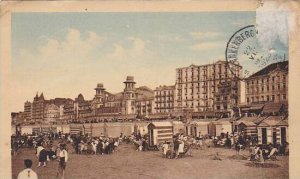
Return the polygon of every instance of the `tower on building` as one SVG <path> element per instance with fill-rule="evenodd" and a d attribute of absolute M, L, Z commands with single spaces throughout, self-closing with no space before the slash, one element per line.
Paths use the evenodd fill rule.
<path fill-rule="evenodd" d="M 123 113 L 128 114 L 134 114 L 135 112 L 135 107 L 136 91 L 135 86 L 136 82 L 134 81 L 134 77 L 132 76 L 127 76 L 126 81 L 124 81 L 125 86 L 123 94 L 123 100 L 124 98 L 123 105 L 124 109 Z"/>
<path fill-rule="evenodd" d="M 99 107 L 104 105 L 105 95 L 105 89 L 102 83 L 98 83 L 96 88 L 95 89 L 96 93 L 94 99 L 94 108 L 99 108 Z"/>
<path fill-rule="evenodd" d="M 95 97 L 100 97 L 104 94 L 105 88 L 104 88 L 102 83 L 98 83 L 96 88 L 95 89 L 96 93 Z"/>
<path fill-rule="evenodd" d="M 132 76 L 127 76 L 126 81 L 124 81 L 125 87 L 124 92 L 128 92 L 133 91 L 135 90 L 135 86 L 136 82 L 134 81 L 134 77 Z"/>

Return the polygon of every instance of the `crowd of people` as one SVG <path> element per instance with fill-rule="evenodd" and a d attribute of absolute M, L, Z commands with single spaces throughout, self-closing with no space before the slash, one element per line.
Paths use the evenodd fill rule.
<path fill-rule="evenodd" d="M 19 148 L 30 148 L 35 149 L 38 160 L 38 167 L 46 167 L 48 162 L 54 161 L 58 161 L 58 169 L 57 176 L 64 178 L 64 173 L 68 159 L 68 154 L 70 150 L 68 150 L 67 145 L 71 149 L 74 154 L 89 154 L 100 155 L 111 154 L 117 151 L 119 145 L 123 143 L 133 143 L 136 147 L 136 151 L 161 150 L 164 158 L 175 159 L 185 156 L 192 156 L 193 149 L 202 149 L 206 147 L 210 147 L 211 144 L 216 147 L 223 147 L 231 149 L 235 149 L 238 153 L 245 148 L 249 149 L 249 160 L 263 163 L 266 159 L 276 159 L 275 155 L 288 155 L 288 143 L 273 145 L 272 144 L 266 145 L 257 145 L 257 138 L 252 137 L 240 134 L 235 135 L 227 133 L 217 137 L 210 137 L 206 135 L 202 135 L 201 132 L 196 136 L 187 136 L 182 133 L 173 136 L 173 139 L 165 141 L 154 147 L 149 145 L 149 134 L 142 135 L 138 132 L 134 132 L 129 137 L 125 136 L 121 133 L 119 137 L 107 137 L 102 134 L 98 137 L 94 137 L 87 135 L 83 135 L 79 134 L 75 135 L 49 132 L 49 133 L 26 135 L 27 134 L 22 135 L 12 136 L 11 141 L 12 155 L 17 155 Z M 31 169 L 32 161 L 31 159 L 24 160 L 25 169 L 19 175 L 21 179 L 26 172 L 30 173 L 31 179 L 37 176 Z"/>
<path fill-rule="evenodd" d="M 17 155 L 20 148 L 30 148 L 35 150 L 35 153 L 38 160 L 38 167 L 46 167 L 48 162 L 54 161 L 58 161 L 58 166 L 57 177 L 64 178 L 64 174 L 66 166 L 66 162 L 68 161 L 67 138 L 68 137 L 60 132 L 57 133 L 49 132 L 47 133 L 36 134 L 28 135 L 25 134 L 23 135 L 12 136 L 11 143 L 12 155 Z M 33 179 L 37 178 L 37 174 L 31 169 L 32 165 L 32 159 L 25 159 L 24 161 L 25 169 L 18 174 L 18 179 L 29 178 L 33 178 Z M 54 144 L 57 143 L 57 145 Z"/>
<path fill-rule="evenodd" d="M 174 136 L 172 141 L 167 142 L 166 140 L 162 145 L 163 157 L 170 159 L 175 159 L 183 157 L 186 153 L 187 156 L 192 156 L 192 148 L 198 145 L 199 143 L 199 142 L 196 138 L 192 138 L 187 136 L 182 135 L 184 134 L 180 134 Z"/>
<path fill-rule="evenodd" d="M 98 137 L 93 137 L 86 135 L 76 135 L 70 136 L 68 137 L 68 141 L 72 144 L 74 151 L 77 154 L 101 154 L 99 155 L 107 154 L 111 154 L 117 150 L 117 148 L 124 139 L 125 141 L 126 136 L 125 136 L 121 133 L 119 137 L 115 138 L 111 137 L 106 137 L 102 134 Z"/>

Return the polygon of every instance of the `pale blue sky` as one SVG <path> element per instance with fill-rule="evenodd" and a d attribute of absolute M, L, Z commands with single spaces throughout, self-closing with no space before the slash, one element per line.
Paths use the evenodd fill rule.
<path fill-rule="evenodd" d="M 27 100 L 31 101 L 37 91 L 42 91 L 47 99 L 57 97 L 65 97 L 74 98 L 81 92 L 86 99 L 92 99 L 94 92 L 93 88 L 101 81 L 109 92 L 118 92 L 123 90 L 123 82 L 127 75 L 133 75 L 138 86 L 146 85 L 152 88 L 161 85 L 170 85 L 175 83 L 175 68 L 187 66 L 193 63 L 197 65 L 211 63 L 220 59 L 224 60 L 226 43 L 233 33 L 244 26 L 255 24 L 255 12 L 202 12 L 192 13 L 187 13 L 12 13 L 12 86 L 19 87 L 23 90 L 11 96 L 21 104 L 14 104 L 13 110 L 22 110 L 23 102 Z"/>

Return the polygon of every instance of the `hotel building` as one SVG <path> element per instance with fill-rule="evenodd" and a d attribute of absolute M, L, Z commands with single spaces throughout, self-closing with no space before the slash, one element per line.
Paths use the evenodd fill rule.
<path fill-rule="evenodd" d="M 174 111 L 174 99 L 175 87 L 174 85 L 172 86 L 161 86 L 157 87 L 154 91 L 154 102 L 155 108 L 154 106 L 155 111 L 153 112 L 158 113 L 169 113 Z"/>
<path fill-rule="evenodd" d="M 238 104 L 240 95 L 239 93 L 240 85 L 238 78 L 241 74 L 242 68 L 239 64 L 228 63 L 220 60 L 212 64 L 202 65 L 191 65 L 187 67 L 179 68 L 176 69 L 175 99 L 175 111 L 181 111 L 187 109 L 191 110 L 195 112 L 200 112 L 211 111 L 225 113 L 230 113 L 230 109 Z"/>
<path fill-rule="evenodd" d="M 288 100 L 287 95 L 288 97 L 288 61 L 284 61 L 282 62 L 274 63 L 269 65 L 261 70 L 252 75 L 246 79 L 246 100 L 247 104 L 249 104 L 259 102 L 275 102 L 273 103 L 282 102 L 287 102 Z"/>

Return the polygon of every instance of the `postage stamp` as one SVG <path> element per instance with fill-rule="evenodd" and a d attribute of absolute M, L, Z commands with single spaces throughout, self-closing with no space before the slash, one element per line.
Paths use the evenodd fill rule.
<path fill-rule="evenodd" d="M 286 54 L 287 52 L 280 53 L 276 52 L 274 48 L 268 49 L 264 49 L 260 44 L 258 40 L 257 34 L 259 33 L 255 25 L 249 25 L 242 28 L 237 31 L 232 35 L 227 43 L 225 54 L 226 61 L 232 63 L 240 63 L 247 68 L 250 64 L 257 67 L 262 68 L 266 67 L 268 65 L 273 63 L 287 60 Z M 244 69 L 242 76 L 237 77 L 240 79 L 245 79 L 255 72 L 248 69 Z M 250 69 L 253 70 L 253 68 Z M 233 75 L 234 74 L 232 70 Z"/>

